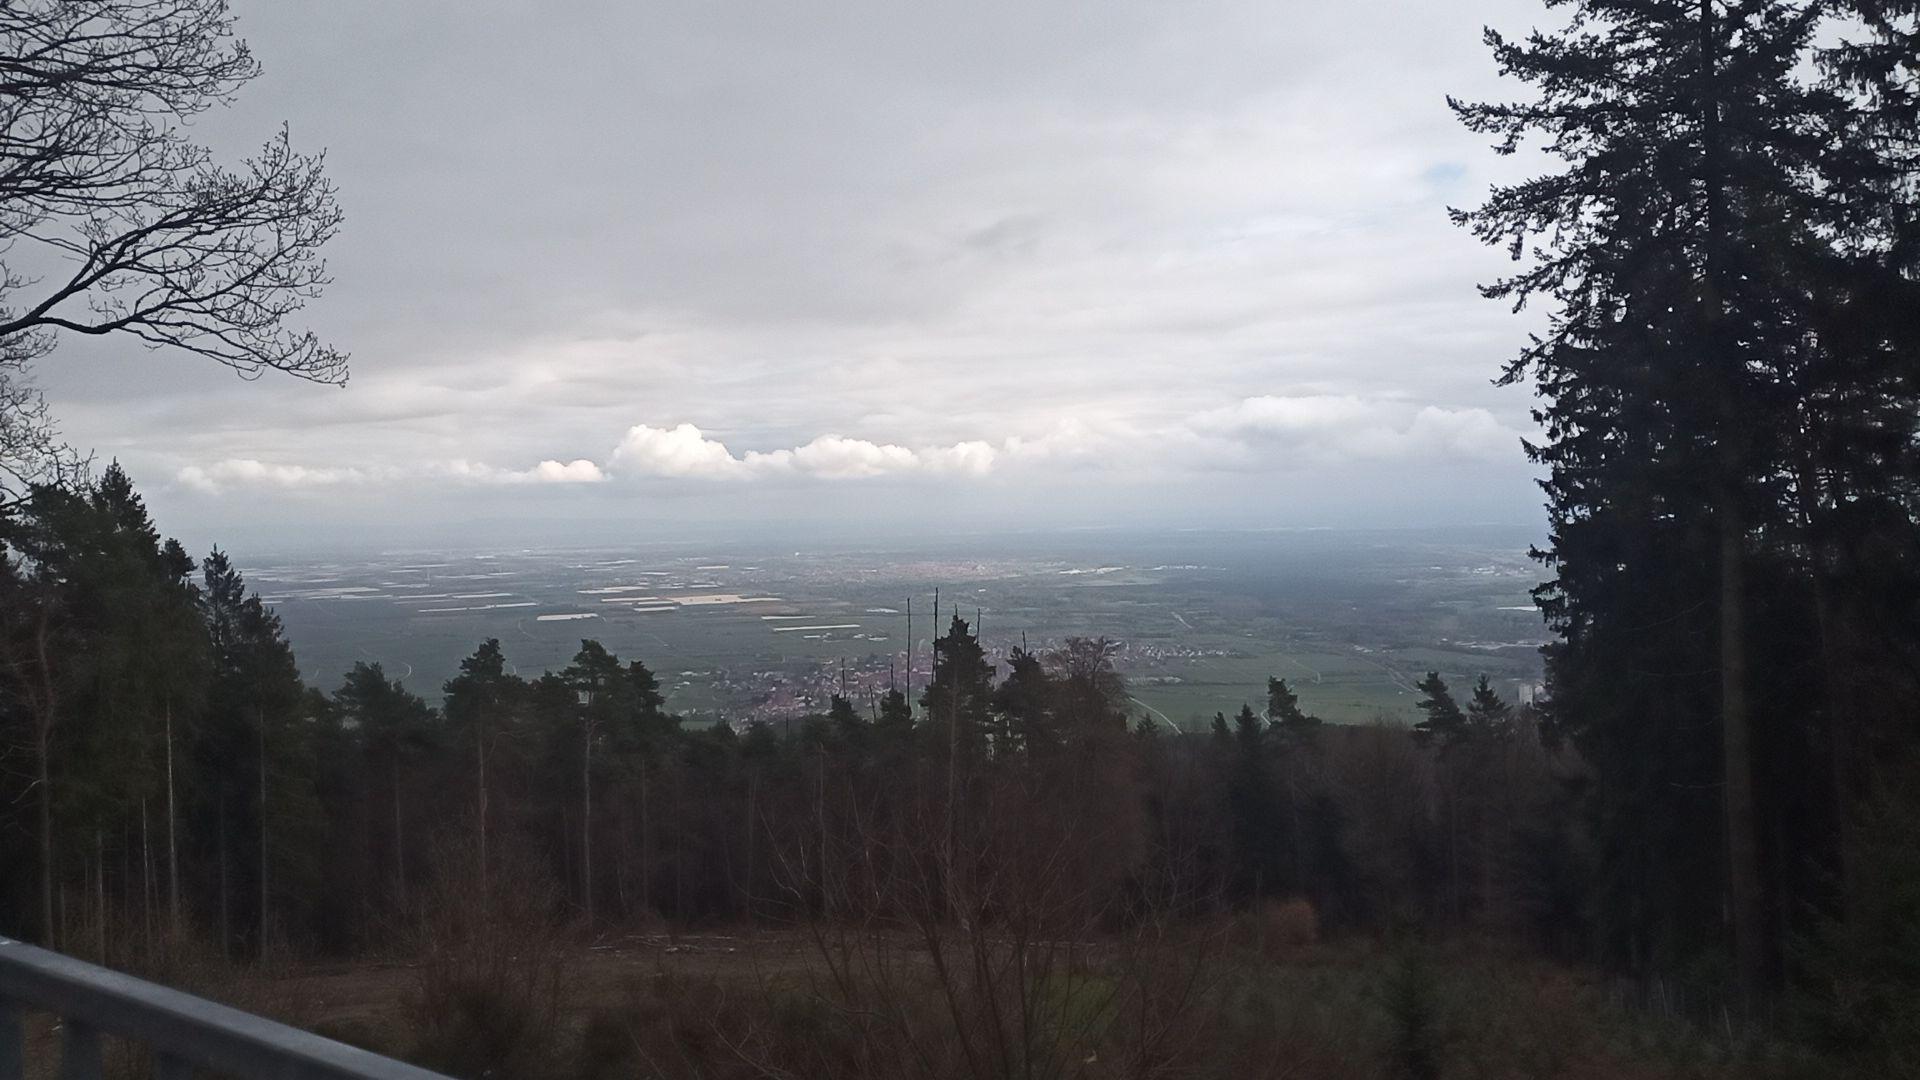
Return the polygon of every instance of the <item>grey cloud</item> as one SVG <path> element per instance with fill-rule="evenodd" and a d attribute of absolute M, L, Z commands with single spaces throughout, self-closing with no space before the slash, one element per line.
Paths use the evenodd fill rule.
<path fill-rule="evenodd" d="M 234 107 L 199 125 L 210 141 L 239 150 L 284 118 L 301 146 L 326 146 L 350 219 L 331 261 L 339 283 L 310 314 L 357 357 L 353 385 L 339 392 L 273 379 L 243 385 L 202 365 L 112 344 L 68 341 L 42 376 L 73 437 L 156 479 L 239 461 L 308 469 L 310 485 L 374 492 L 433 482 L 478 499 L 497 487 L 455 480 L 446 463 L 589 462 L 617 477 L 616 447 L 640 418 L 672 432 L 685 417 L 742 463 L 757 450 L 762 480 L 841 473 L 900 474 L 899 456 L 982 442 L 995 452 L 990 467 L 952 472 L 1013 499 L 1103 455 L 1144 471 L 1173 466 L 1223 478 L 1192 497 L 1236 498 L 1248 470 L 1279 469 L 1288 446 L 1346 469 L 1363 456 L 1274 430 L 1214 431 L 1216 411 L 1264 397 L 1361 400 L 1386 447 L 1433 444 L 1486 468 L 1525 471 L 1484 449 L 1526 427 L 1524 392 L 1486 384 L 1527 328 L 1472 291 L 1503 264 L 1446 224 L 1442 208 L 1509 170 L 1450 120 L 1441 96 L 1493 88 L 1478 22 L 1524 26 L 1537 5 L 1511 0 L 1470 19 L 1442 5 L 1015 1 L 780 5 L 699 2 L 282 4 L 236 0 L 243 30 L 269 71 Z M 170 497 L 214 521 L 239 519 L 239 503 L 184 486 Z M 616 514 L 633 505 L 616 483 L 551 486 L 551 498 L 601 499 Z M 298 489 L 235 472 L 215 488 Z M 263 498 L 244 512 L 312 518 Z M 1152 493 L 1120 502 L 1158 513 Z M 421 500 L 395 514 L 445 512 Z"/>

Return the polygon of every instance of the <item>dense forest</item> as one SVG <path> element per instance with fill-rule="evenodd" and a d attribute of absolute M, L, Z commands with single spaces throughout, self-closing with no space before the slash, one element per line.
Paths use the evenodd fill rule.
<path fill-rule="evenodd" d="M 1418 726 L 1331 727 L 1306 712 L 1284 680 L 1270 679 L 1267 700 L 1216 715 L 1208 732 L 1181 733 L 1138 718 L 1104 639 L 1077 639 L 1044 656 L 1017 649 L 998 674 L 969 623 L 955 613 L 934 643 L 931 682 L 782 723 L 690 728 L 668 712 L 652 672 L 587 639 L 567 669 L 522 679 L 496 639 L 478 644 L 435 708 L 373 664 L 359 663 L 331 693 L 303 685 L 279 622 L 219 550 L 195 563 L 176 542 L 161 540 L 128 476 L 115 464 L 93 482 L 38 488 L 7 516 L 7 761 L 1 855 L 14 868 L 0 895 L 0 930 L 118 966 L 151 970 L 183 948 L 231 958 L 384 955 L 418 946 L 421 926 L 498 916 L 521 926 L 571 924 L 591 934 L 654 925 L 796 924 L 1013 927 L 1042 939 L 1093 940 L 1157 920 L 1200 922 L 1273 903 L 1306 901 L 1315 932 L 1469 929 L 1510 935 L 1572 960 L 1587 946 L 1575 804 L 1587 776 L 1571 748 L 1543 739 L 1537 715 L 1501 700 L 1483 678 L 1462 701 L 1434 674 L 1425 680 Z"/>
<path fill-rule="evenodd" d="M 999 678 L 967 621 L 955 615 L 935 642 L 931 683 L 864 702 L 834 696 L 829 709 L 786 724 L 689 728 L 667 711 L 652 672 L 588 639 L 567 669 L 519 678 L 497 639 L 478 644 L 435 708 L 373 664 L 360 663 L 330 693 L 303 685 L 279 622 L 219 550 L 196 565 L 174 541 L 161 542 L 126 474 L 114 465 L 90 486 L 40 489 L 9 519 L 8 690 L 7 865 L 38 868 L 9 878 L 1 914 L 7 931 L 113 961 L 139 958 L 186 934 L 240 957 L 278 948 L 348 954 L 386 948 L 434 886 L 452 873 L 482 905 L 503 865 L 563 885 L 566 911 L 590 925 L 627 925 L 658 916 L 689 923 L 919 909 L 987 921 L 1003 901 L 973 875 L 1004 876 L 1008 857 L 1040 858 L 1090 927 L 1123 925 L 1144 907 L 1202 915 L 1268 898 L 1308 897 L 1329 926 L 1499 925 L 1575 955 L 1581 932 L 1568 786 L 1582 780 L 1575 754 L 1543 744 L 1534 713 L 1504 703 L 1482 680 L 1462 705 L 1437 675 L 1427 678 L 1418 727 L 1334 728 L 1305 713 L 1283 679 L 1270 680 L 1268 701 L 1215 716 L 1211 732 L 1186 734 L 1138 719 L 1104 640 L 1078 639 L 1045 656 L 1017 649 Z"/>
<path fill-rule="evenodd" d="M 685 728 L 643 662 L 586 641 L 567 669 L 519 678 L 497 641 L 479 642 L 437 707 L 369 662 L 334 687 L 305 686 L 280 623 L 220 550 L 198 560 L 160 533 L 126 474 L 65 450 L 28 375 L 64 333 L 128 336 L 239 368 L 340 382 L 345 356 L 282 323 L 327 283 L 317 252 L 341 222 L 320 162 L 275 139 L 241 170 L 222 170 L 173 123 L 231 95 L 257 71 L 216 0 L 91 1 L 1 8 L 0 233 L 73 261 L 72 277 L 0 273 L 0 865 L 0 930 L 120 965 L 195 943 L 230 958 L 401 950 L 451 908 L 602 930 L 651 922 L 919 927 L 937 961 L 942 928 L 1071 941 L 1299 901 L 1328 932 L 1499 936 L 1642 983 L 1684 987 L 1701 1021 L 1750 1026 L 1907 1070 L 1920 1048 L 1920 442 L 1920 5 L 1910 0 L 1556 0 L 1562 28 L 1485 39 L 1516 100 L 1450 104 L 1501 155 L 1533 151 L 1544 170 L 1453 216 L 1516 263 L 1486 297 L 1548 312 L 1502 378 L 1538 391 L 1535 441 L 1551 531 L 1536 599 L 1551 630 L 1545 700 L 1525 709 L 1429 675 L 1416 728 L 1323 725 L 1275 678 L 1265 702 L 1225 702 L 1208 733 L 1129 724 L 1126 689 L 1097 638 L 995 667 L 957 613 L 936 642 L 932 682 L 775 726 Z"/>

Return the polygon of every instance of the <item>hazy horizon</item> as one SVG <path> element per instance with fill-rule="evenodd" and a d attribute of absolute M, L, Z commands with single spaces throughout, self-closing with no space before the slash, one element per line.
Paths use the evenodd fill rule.
<path fill-rule="evenodd" d="M 904 556 L 931 554 L 953 555 L 1046 549 L 1088 557 L 1147 546 L 1245 541 L 1258 547 L 1261 543 L 1333 538 L 1428 542 L 1459 541 L 1520 554 L 1549 540 L 1545 523 L 1494 520 L 1432 524 L 1278 525 L 1207 526 L 1108 524 L 934 528 L 907 524 L 785 524 L 773 529 L 751 530 L 732 524 L 691 525 L 670 522 L 651 532 L 622 531 L 619 521 L 602 521 L 571 529 L 523 521 L 461 521 L 407 535 L 398 532 L 356 537 L 321 531 L 310 535 L 265 527 L 210 530 L 189 521 L 184 529 L 169 529 L 162 518 L 161 531 L 199 554 L 218 546 L 243 568 L 287 560 L 438 554 L 467 557 L 514 553 L 628 553 L 709 551 L 734 555 L 872 551 Z"/>

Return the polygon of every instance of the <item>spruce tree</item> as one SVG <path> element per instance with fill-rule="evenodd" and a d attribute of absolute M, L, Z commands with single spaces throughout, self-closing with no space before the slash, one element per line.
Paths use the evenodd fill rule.
<path fill-rule="evenodd" d="M 1444 754 L 1466 737 L 1468 725 L 1466 716 L 1458 705 L 1445 681 L 1435 672 L 1430 671 L 1415 687 L 1423 695 L 1417 706 L 1424 716 L 1413 728 L 1417 738 L 1424 743 L 1437 743 Z"/>
<path fill-rule="evenodd" d="M 1238 866 L 1239 889 L 1248 898 L 1285 892 L 1287 870 L 1283 856 L 1293 839 L 1281 814 L 1272 768 L 1271 749 L 1266 725 L 1250 706 L 1243 705 L 1231 724 L 1232 764 L 1227 799 Z M 1227 725 L 1224 717 L 1216 716 L 1216 739 Z"/>
<path fill-rule="evenodd" d="M 1323 723 L 1319 717 L 1307 713 L 1300 707 L 1298 697 L 1283 678 L 1269 677 L 1266 716 L 1269 723 L 1291 744 L 1310 741 Z"/>
<path fill-rule="evenodd" d="M 1476 739 L 1505 739 L 1511 732 L 1512 708 L 1493 688 L 1487 675 L 1481 674 L 1473 689 L 1465 713 L 1465 729 Z"/>
<path fill-rule="evenodd" d="M 1831 5 L 1770 0 L 1576 0 L 1564 29 L 1515 40 L 1486 33 L 1502 72 L 1531 85 L 1527 101 L 1452 104 L 1462 120 L 1508 155 L 1535 138 L 1559 168 L 1492 191 L 1487 202 L 1454 218 L 1523 265 L 1482 291 L 1517 305 L 1550 301 L 1548 325 L 1506 368 L 1505 381 L 1532 380 L 1547 403 L 1535 413 L 1547 436 L 1528 451 L 1546 467 L 1553 578 L 1535 593 L 1560 640 L 1547 651 L 1552 718 L 1599 770 L 1595 815 L 1602 833 L 1601 906 L 1618 960 L 1672 965 L 1721 934 L 1721 912 L 1732 913 L 1729 941 L 1741 997 L 1755 1002 L 1777 947 L 1766 911 L 1791 908 L 1762 867 L 1790 868 L 1791 851 L 1763 860 L 1762 835 L 1785 836 L 1795 828 L 1790 760 L 1805 753 L 1804 691 L 1778 676 L 1804 648 L 1805 613 L 1785 607 L 1793 562 L 1775 545 L 1788 534 L 1808 378 L 1835 355 L 1822 330 L 1836 290 L 1837 241 L 1828 166 L 1847 141 L 1848 102 L 1808 76 L 1814 36 Z"/>

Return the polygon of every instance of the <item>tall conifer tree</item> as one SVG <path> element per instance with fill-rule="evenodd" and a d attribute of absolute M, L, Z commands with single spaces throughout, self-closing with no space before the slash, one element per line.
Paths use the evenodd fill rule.
<path fill-rule="evenodd" d="M 1799 766 L 1817 736 L 1805 720 L 1819 705 L 1789 672 L 1820 649 L 1808 592 L 1806 521 L 1842 501 L 1809 489 L 1848 480 L 1880 486 L 1872 445 L 1901 445 L 1912 424 L 1885 426 L 1913 402 L 1910 375 L 1889 382 L 1888 335 L 1901 286 L 1886 235 L 1914 233 L 1886 192 L 1904 168 L 1873 142 L 1867 96 L 1811 75 L 1815 38 L 1828 15 L 1900 9 L 1904 4 L 1763 0 L 1549 0 L 1570 13 L 1566 28 L 1517 40 L 1486 34 L 1502 71 L 1533 86 L 1527 102 L 1452 104 L 1462 120 L 1508 155 L 1535 138 L 1561 168 L 1493 191 L 1485 205 L 1454 217 L 1524 265 L 1483 292 L 1514 303 L 1552 301 L 1548 327 L 1505 370 L 1509 383 L 1531 378 L 1548 402 L 1535 413 L 1547 437 L 1529 450 L 1544 465 L 1553 545 L 1541 555 L 1555 575 L 1535 593 L 1561 641 L 1548 648 L 1552 724 L 1573 736 L 1595 767 L 1603 938 L 1620 960 L 1671 965 L 1725 933 L 1742 998 L 1754 1002 L 1784 951 L 1777 929 L 1797 917 L 1822 870 L 1803 810 L 1819 800 Z M 1869 82 L 1911 67 L 1895 46 L 1860 64 Z"/>

